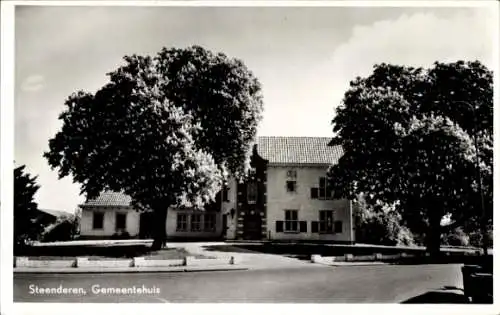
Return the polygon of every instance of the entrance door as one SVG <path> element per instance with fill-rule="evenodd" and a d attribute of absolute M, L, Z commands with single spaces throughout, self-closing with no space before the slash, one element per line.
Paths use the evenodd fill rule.
<path fill-rule="evenodd" d="M 246 213 L 243 222 L 243 238 L 246 240 L 262 240 L 262 218 L 258 211 L 251 211 Z"/>

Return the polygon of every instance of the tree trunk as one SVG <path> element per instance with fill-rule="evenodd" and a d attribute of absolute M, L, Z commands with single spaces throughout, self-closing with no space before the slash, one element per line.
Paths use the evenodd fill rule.
<path fill-rule="evenodd" d="M 154 209 L 153 222 L 153 242 L 151 248 L 153 250 L 158 250 L 165 246 L 166 246 L 166 239 L 167 235 L 166 231 L 167 211 L 168 207 L 159 207 Z"/>
<path fill-rule="evenodd" d="M 426 249 L 430 256 L 435 258 L 439 256 L 440 252 L 441 238 L 441 216 L 431 213 L 429 220 L 429 224 L 428 231 L 426 239 Z"/>

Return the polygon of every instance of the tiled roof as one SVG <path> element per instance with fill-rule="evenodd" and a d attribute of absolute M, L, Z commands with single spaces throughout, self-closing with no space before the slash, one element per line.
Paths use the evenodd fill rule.
<path fill-rule="evenodd" d="M 336 164 L 343 153 L 341 145 L 328 146 L 332 138 L 330 137 L 259 137 L 257 143 L 257 153 L 263 158 L 269 161 L 270 164 Z"/>
<path fill-rule="evenodd" d="M 88 200 L 83 206 L 120 206 L 125 207 L 130 206 L 131 202 L 131 198 L 123 193 L 107 191 L 102 193 L 95 199 Z"/>

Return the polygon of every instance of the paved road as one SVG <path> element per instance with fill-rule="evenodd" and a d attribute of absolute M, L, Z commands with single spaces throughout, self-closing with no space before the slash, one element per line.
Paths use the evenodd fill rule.
<path fill-rule="evenodd" d="M 300 268 L 287 268 L 283 269 L 213 272 L 170 273 L 102 274 L 14 274 L 14 302 L 108 302 L 112 303 L 121 302 L 173 302 L 177 303 L 188 302 L 248 302 L 268 303 L 275 302 L 284 303 L 288 302 L 301 303 L 399 303 L 431 291 L 447 287 L 462 288 L 460 265 L 415 265 L 409 266 L 380 265 L 375 266 Z M 416 300 L 420 302 L 449 302 L 462 301 L 461 292 L 457 290 L 451 291 L 447 290 L 435 295 L 426 295 Z M 41 288 L 71 287 L 86 290 L 86 295 L 64 294 L 30 294 L 30 286 Z M 125 287 L 131 290 L 136 286 L 136 293 L 127 295 L 105 294 L 94 294 L 91 287 L 97 285 L 103 287 Z M 143 286 L 151 292 L 146 294 L 137 293 Z M 425 298 L 434 299 L 430 301 Z"/>

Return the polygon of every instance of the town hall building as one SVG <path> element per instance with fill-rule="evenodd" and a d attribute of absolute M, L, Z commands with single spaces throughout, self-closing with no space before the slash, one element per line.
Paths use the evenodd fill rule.
<path fill-rule="evenodd" d="M 195 240 L 290 240 L 321 241 L 354 243 L 353 206 L 351 201 L 344 199 L 334 199 L 326 179 L 327 171 L 330 165 L 337 163 L 342 154 L 341 146 L 330 144 L 332 138 L 322 137 L 259 137 L 254 148 L 251 164 L 252 168 L 247 181 L 239 182 L 233 179 L 218 195 L 214 203 L 207 206 L 204 211 L 191 209 L 168 209 L 166 226 L 168 240 Z M 130 205 L 130 197 L 114 192 L 104 192 L 97 198 L 82 205 L 81 238 L 108 238 L 122 234 L 132 238 L 150 238 L 149 215 L 137 212 Z"/>

